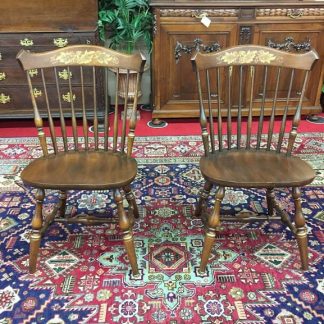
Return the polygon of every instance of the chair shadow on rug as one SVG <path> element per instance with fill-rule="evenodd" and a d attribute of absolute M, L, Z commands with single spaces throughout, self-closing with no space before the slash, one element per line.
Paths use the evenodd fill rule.
<path fill-rule="evenodd" d="M 248 45 L 234 47 L 212 54 L 197 53 L 192 60 L 197 79 L 200 111 L 200 121 L 205 154 L 200 160 L 200 169 L 205 181 L 195 212 L 196 217 L 202 217 L 206 227 L 206 231 L 201 259 L 200 272 L 204 273 L 215 240 L 216 230 L 220 225 L 221 204 L 227 187 L 246 188 L 266 188 L 266 199 L 268 210 L 268 216 L 262 218 L 267 220 L 279 218 L 290 228 L 295 235 L 299 248 L 302 270 L 308 269 L 307 232 L 301 205 L 301 192 L 299 187 L 311 183 L 316 174 L 311 166 L 299 158 L 292 156 L 293 149 L 301 114 L 303 100 L 307 100 L 308 93 L 306 86 L 310 71 L 318 56 L 314 50 L 300 54 L 292 54 L 267 47 Z M 275 200 L 275 188 L 291 188 L 295 207 L 294 221 L 291 221 L 289 216 Z M 213 212 L 207 216 L 207 199 L 213 186 L 217 186 Z M 249 216 L 242 220 L 262 219 L 261 215 L 255 217 Z M 295 114 L 291 123 L 287 121 L 288 114 Z M 263 122 L 266 115 L 270 116 L 268 123 Z M 274 129 L 279 122 L 279 130 Z"/>
<path fill-rule="evenodd" d="M 137 100 L 145 60 L 140 54 L 126 55 L 103 47 L 91 45 L 75 45 L 42 53 L 19 52 L 17 57 L 26 73 L 34 111 L 34 119 L 43 155 L 33 161 L 21 172 L 22 182 L 36 189 L 36 206 L 31 225 L 29 268 L 30 274 L 35 272 L 41 237 L 52 221 L 71 222 L 80 222 L 86 224 L 94 224 L 107 222 L 111 219 L 85 215 L 78 217 L 69 217 L 66 213 L 67 190 L 113 190 L 117 210 L 124 243 L 134 276 L 138 274 L 138 269 L 132 230 L 134 219 L 139 217 L 138 209 L 131 188 L 131 184 L 137 173 L 137 162 L 131 155 L 135 136 Z M 116 78 L 114 117 L 109 119 L 109 113 L 107 89 L 108 69 L 112 69 Z M 51 214 L 45 217 L 42 210 L 46 189 L 59 190 L 59 202 Z M 119 122 L 119 109 L 126 111 L 130 101 L 132 105 L 130 119 Z M 123 206 L 124 195 L 129 203 L 128 213 Z M 118 95 L 123 92 L 123 103 L 119 105 Z M 93 131 L 88 128 L 92 123 Z M 45 116 L 47 127 L 43 122 Z M 103 130 L 99 128 L 103 122 Z"/>

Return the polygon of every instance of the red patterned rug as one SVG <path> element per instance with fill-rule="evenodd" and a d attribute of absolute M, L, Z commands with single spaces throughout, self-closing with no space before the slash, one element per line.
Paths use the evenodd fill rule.
<path fill-rule="evenodd" d="M 202 246 L 203 228 L 201 221 L 192 217 L 197 194 L 203 183 L 197 163 L 203 151 L 199 136 L 136 138 L 135 153 L 139 166 L 138 175 L 133 186 L 142 217 L 135 225 L 136 250 L 141 274 L 139 279 L 132 277 L 118 227 L 114 224 L 115 212 L 111 207 L 112 196 L 107 192 L 71 192 L 68 207 L 72 215 L 86 210 L 97 215 L 112 215 L 112 224 L 92 226 L 53 224 L 43 238 L 37 274 L 28 275 L 28 237 L 34 205 L 33 195 L 20 183 L 19 172 L 32 158 L 40 155 L 35 138 L 0 139 L 1 154 L 0 181 L 0 323 L 216 323 L 320 323 L 324 321 L 323 237 L 324 169 L 324 143 L 322 134 L 310 133 L 302 136 L 296 144 L 295 150 L 296 154 L 309 161 L 317 171 L 317 177 L 312 185 L 303 189 L 303 211 L 307 219 L 309 234 L 310 269 L 305 272 L 300 271 L 298 248 L 290 232 L 279 222 L 258 222 L 247 224 L 226 221 L 226 217 L 247 210 L 257 213 L 265 213 L 266 208 L 263 190 L 227 190 L 222 209 L 224 220 L 218 234 L 206 274 L 202 276 L 197 271 Z M 277 190 L 276 198 L 289 212 L 293 212 L 293 205 L 286 190 Z M 49 192 L 44 210 L 49 212 L 58 198 L 56 192 Z"/>

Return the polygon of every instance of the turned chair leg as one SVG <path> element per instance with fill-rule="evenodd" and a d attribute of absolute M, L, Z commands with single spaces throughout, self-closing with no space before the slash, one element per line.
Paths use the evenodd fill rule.
<path fill-rule="evenodd" d="M 301 266 L 302 270 L 308 270 L 308 256 L 307 231 L 305 219 L 302 212 L 301 201 L 300 197 L 301 193 L 299 188 L 293 188 L 292 191 L 292 195 L 294 200 L 295 208 L 295 219 L 296 231 L 295 235 L 297 240 L 297 242 L 299 249 L 301 262 Z"/>
<path fill-rule="evenodd" d="M 216 193 L 216 197 L 215 202 L 214 209 L 212 213 L 208 218 L 205 236 L 203 249 L 201 257 L 201 262 L 199 271 L 204 274 L 206 270 L 206 266 L 210 256 L 211 250 L 214 244 L 216 235 L 216 229 L 220 224 L 220 217 L 221 203 L 223 199 L 225 194 L 225 190 L 223 187 L 219 187 Z"/>
<path fill-rule="evenodd" d="M 139 274 L 136 255 L 133 235 L 132 228 L 132 223 L 125 211 L 125 210 L 123 206 L 123 199 L 121 194 L 119 190 L 115 190 L 114 195 L 115 201 L 117 205 L 118 214 L 119 218 L 119 224 L 121 229 L 123 233 L 123 239 L 125 248 L 131 265 L 133 275 L 135 276 Z"/>
<path fill-rule="evenodd" d="M 194 216 L 198 218 L 202 216 L 202 214 L 206 211 L 207 207 L 207 200 L 209 196 L 211 190 L 213 186 L 213 184 L 207 181 L 206 181 L 203 188 L 200 193 L 198 202 L 195 209 Z"/>
<path fill-rule="evenodd" d="M 266 196 L 268 212 L 268 216 L 273 216 L 274 212 L 274 201 L 275 197 L 274 190 L 273 188 L 268 188 L 266 192 Z"/>
<path fill-rule="evenodd" d="M 139 214 L 138 207 L 136 203 L 135 197 L 131 189 L 130 185 L 126 186 L 124 188 L 126 198 L 130 207 L 132 208 L 134 217 L 137 219 L 139 218 Z"/>
<path fill-rule="evenodd" d="M 67 196 L 66 191 L 60 191 L 59 194 L 59 200 L 60 198 L 59 207 L 59 217 L 62 218 L 65 216 L 66 210 L 66 204 Z"/>
<path fill-rule="evenodd" d="M 43 202 L 45 195 L 45 193 L 43 189 L 38 189 L 35 196 L 36 200 L 36 206 L 34 214 L 31 225 L 32 227 L 32 231 L 30 237 L 30 245 L 29 266 L 29 270 L 30 274 L 35 273 L 36 269 L 37 259 L 39 251 L 41 236 L 41 230 L 43 223 L 42 208 Z"/>

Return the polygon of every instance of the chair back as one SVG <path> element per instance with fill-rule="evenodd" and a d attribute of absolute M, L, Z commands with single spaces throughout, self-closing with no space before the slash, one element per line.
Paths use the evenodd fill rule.
<path fill-rule="evenodd" d="M 200 110 L 200 121 L 205 151 L 206 155 L 211 152 L 234 149 L 258 149 L 272 150 L 279 153 L 284 151 L 290 156 L 297 133 L 297 128 L 300 121 L 303 98 L 308 95 L 307 82 L 313 63 L 318 59 L 318 55 L 313 49 L 307 53 L 297 54 L 288 53 L 267 47 L 254 45 L 243 45 L 233 47 L 214 53 L 205 54 L 198 52 L 192 59 L 193 64 L 197 79 Z M 275 121 L 279 123 L 278 135 L 274 133 Z M 289 126 L 287 117 L 289 113 L 294 115 Z"/>
<path fill-rule="evenodd" d="M 34 111 L 34 119 L 44 156 L 50 153 L 56 154 L 62 151 L 99 150 L 109 150 L 126 152 L 131 155 L 133 146 L 137 104 L 142 72 L 146 61 L 139 53 L 131 55 L 120 53 L 100 46 L 90 45 L 74 45 L 63 48 L 41 53 L 33 53 L 23 50 L 18 53 L 17 58 L 26 72 L 29 89 Z M 108 73 L 115 76 L 115 92 L 114 117 L 109 119 L 108 81 Z M 127 104 L 132 104 L 131 117 L 127 121 L 126 114 Z M 123 121 L 119 122 L 120 109 L 125 111 Z M 93 131 L 89 130 L 89 125 L 93 125 Z M 98 128 L 102 125 L 102 130 Z"/>

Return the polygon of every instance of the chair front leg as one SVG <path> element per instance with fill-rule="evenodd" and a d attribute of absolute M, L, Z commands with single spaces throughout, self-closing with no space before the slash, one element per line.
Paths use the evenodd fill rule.
<path fill-rule="evenodd" d="M 119 190 L 116 189 L 114 193 L 115 203 L 116 201 L 119 220 L 119 224 L 121 229 L 123 233 L 123 239 L 125 248 L 131 265 L 133 275 L 136 276 L 139 274 L 136 255 L 132 229 L 132 226 L 131 221 L 127 215 L 123 206 L 123 199 L 121 194 Z"/>
<path fill-rule="evenodd" d="M 29 266 L 29 270 L 30 274 L 35 273 L 36 269 L 37 259 L 39 251 L 41 236 L 41 231 L 43 223 L 42 208 L 43 202 L 45 195 L 45 193 L 43 189 L 38 189 L 35 196 L 36 200 L 36 206 L 34 214 L 31 225 L 32 227 L 32 231 L 30 237 L 30 245 Z"/>
<path fill-rule="evenodd" d="M 274 190 L 273 188 L 268 188 L 266 192 L 267 205 L 268 211 L 268 216 L 273 216 L 274 212 L 274 201 L 275 197 Z"/>
<path fill-rule="evenodd" d="M 61 190 L 59 193 L 59 200 L 60 198 L 59 207 L 59 217 L 62 218 L 65 216 L 66 210 L 66 204 L 67 196 L 66 191 Z"/>
<path fill-rule="evenodd" d="M 223 199 L 225 194 L 225 190 L 224 187 L 219 187 L 216 193 L 216 197 L 215 202 L 214 209 L 212 213 L 208 218 L 203 249 L 201 257 L 201 262 L 199 271 L 202 273 L 205 273 L 208 260 L 210 256 L 211 250 L 214 244 L 215 239 L 216 235 L 216 229 L 220 224 L 220 217 L 221 203 Z"/>
<path fill-rule="evenodd" d="M 299 188 L 293 188 L 292 191 L 292 195 L 294 200 L 295 208 L 295 219 L 296 231 L 295 235 L 297 240 L 297 242 L 299 249 L 301 262 L 301 266 L 302 270 L 307 270 L 308 268 L 308 262 L 307 231 L 306 224 L 304 216 L 302 212 L 301 201 L 300 197 L 301 193 Z"/>
<path fill-rule="evenodd" d="M 126 198 L 130 207 L 132 208 L 134 217 L 137 219 L 139 218 L 139 214 L 138 207 L 136 203 L 135 197 L 131 189 L 131 186 L 129 185 L 122 188 L 124 189 Z"/>
<path fill-rule="evenodd" d="M 203 216 L 203 214 L 207 209 L 207 200 L 209 196 L 211 190 L 213 186 L 213 184 L 207 181 L 206 181 L 204 185 L 204 188 L 201 190 L 198 202 L 195 209 L 194 216 L 198 218 Z"/>

